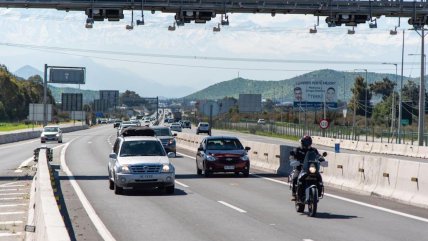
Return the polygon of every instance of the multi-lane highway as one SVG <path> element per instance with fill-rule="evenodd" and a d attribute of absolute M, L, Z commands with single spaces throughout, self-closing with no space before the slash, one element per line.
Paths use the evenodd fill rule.
<path fill-rule="evenodd" d="M 320 201 L 318 217 L 312 218 L 296 213 L 290 198 L 290 192 L 284 178 L 254 170 L 252 175 L 248 178 L 219 174 L 209 178 L 196 175 L 194 153 L 189 150 L 179 149 L 179 157 L 171 159 L 176 168 L 176 189 L 174 195 L 166 195 L 153 191 L 129 192 L 124 195 L 116 195 L 108 188 L 107 173 L 107 163 L 115 138 L 115 129 L 110 125 L 89 129 L 64 135 L 64 144 L 48 144 L 55 147 L 53 163 L 60 179 L 63 205 L 62 210 L 74 240 L 172 240 L 345 240 L 423 240 L 428 234 L 428 211 L 379 199 L 366 197 L 327 188 L 327 193 L 331 194 Z M 0 155 L 6 158 L 0 170 L 3 179 L 12 179 L 18 166 L 32 155 L 32 150 L 41 144 L 36 140 L 0 146 Z M 72 181 L 67 177 L 72 174 Z"/>

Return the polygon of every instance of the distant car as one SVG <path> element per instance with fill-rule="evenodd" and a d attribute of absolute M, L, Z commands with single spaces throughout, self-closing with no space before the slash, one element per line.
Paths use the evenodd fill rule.
<path fill-rule="evenodd" d="M 176 143 L 175 136 L 178 134 L 172 134 L 171 130 L 169 127 L 153 126 L 154 127 L 150 127 L 155 131 L 156 136 L 161 142 L 164 148 L 167 152 L 173 152 L 175 155 L 176 153 Z"/>
<path fill-rule="evenodd" d="M 117 136 L 120 136 L 124 129 L 128 128 L 129 127 L 134 127 L 138 126 L 137 124 L 133 123 L 126 122 L 126 123 L 125 122 L 121 123 L 121 124 L 117 130 Z"/>
<path fill-rule="evenodd" d="M 118 128 L 122 122 L 120 121 L 116 121 L 113 125 L 114 128 Z"/>
<path fill-rule="evenodd" d="M 248 147 L 244 148 L 238 138 L 234 137 L 216 136 L 211 137 L 207 137 L 203 139 L 197 151 L 196 158 L 196 170 L 198 175 L 203 175 L 208 176 L 216 172 L 232 172 L 238 175 L 242 173 L 245 177 L 249 177 L 250 165 L 250 160 L 247 152 L 252 148 Z"/>
<path fill-rule="evenodd" d="M 267 123 L 266 122 L 264 119 L 258 119 L 257 124 L 263 125 Z"/>
<path fill-rule="evenodd" d="M 170 127 L 171 130 L 174 131 L 181 132 L 182 130 L 182 128 L 180 124 L 178 123 L 172 123 Z"/>
<path fill-rule="evenodd" d="M 142 125 L 148 127 L 151 125 L 151 121 L 149 120 L 145 120 Z"/>
<path fill-rule="evenodd" d="M 199 122 L 198 126 L 197 127 L 196 134 L 198 135 L 200 133 L 208 133 L 206 134 L 211 135 L 211 128 L 209 124 L 210 123 L 204 122 Z"/>
<path fill-rule="evenodd" d="M 182 129 L 183 128 L 187 128 L 191 129 L 191 122 L 187 120 L 185 120 L 181 122 Z"/>
<path fill-rule="evenodd" d="M 167 155 L 159 139 L 154 136 L 122 136 L 117 138 L 113 147 L 113 151 L 109 156 L 110 159 L 108 163 L 109 188 L 117 194 L 121 194 L 125 190 L 129 189 L 150 188 L 156 188 L 163 191 L 167 194 L 173 194 L 175 190 L 175 169 L 168 159 L 174 155 L 172 152 Z"/>
<path fill-rule="evenodd" d="M 59 126 L 45 126 L 42 133 L 41 134 L 41 143 L 45 143 L 47 141 L 58 141 L 56 142 L 61 143 L 63 142 L 62 135 L 62 131 Z"/>

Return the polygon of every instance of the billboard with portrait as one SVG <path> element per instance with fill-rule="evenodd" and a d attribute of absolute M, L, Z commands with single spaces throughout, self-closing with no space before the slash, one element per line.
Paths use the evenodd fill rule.
<path fill-rule="evenodd" d="M 331 108 L 337 108 L 337 82 L 334 80 L 306 80 L 297 82 L 293 89 L 294 101 L 294 107 L 305 108 L 319 108 L 323 107 L 323 104 L 326 103 L 326 107 Z"/>

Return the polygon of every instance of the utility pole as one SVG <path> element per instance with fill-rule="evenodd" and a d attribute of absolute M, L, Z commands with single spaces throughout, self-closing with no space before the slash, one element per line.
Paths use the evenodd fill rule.
<path fill-rule="evenodd" d="M 421 30 L 421 46 L 421 71 L 420 82 L 419 103 L 419 108 L 418 129 L 418 145 L 423 147 L 424 143 L 424 126 L 425 106 L 425 83 L 424 74 L 425 76 L 424 69 L 424 64 L 423 66 L 425 54 L 424 49 L 424 37 L 425 39 L 424 25 L 422 25 Z"/>
<path fill-rule="evenodd" d="M 394 135 L 395 119 L 396 115 L 395 106 L 395 86 L 394 86 L 392 94 L 392 98 L 391 115 L 391 120 L 390 133 L 392 134 L 392 138 Z M 394 65 L 395 67 L 395 85 L 398 85 L 397 78 L 398 73 L 397 69 L 398 65 L 397 63 L 383 63 L 381 64 L 388 65 Z M 401 123 L 398 123 L 398 127 L 400 124 Z"/>
<path fill-rule="evenodd" d="M 402 97 L 403 79 L 403 74 L 404 56 L 404 46 L 405 34 L 405 30 L 403 30 L 402 45 L 402 54 L 401 73 L 401 78 L 399 94 L 399 105 L 398 124 L 397 129 L 398 139 L 398 143 L 401 144 L 401 128 L 402 110 Z"/>
<path fill-rule="evenodd" d="M 425 77 L 424 79 L 425 71 L 425 54 L 424 45 L 425 31 L 424 27 L 425 23 L 425 16 L 420 23 L 414 24 L 414 28 L 411 30 L 415 30 L 421 37 L 421 70 L 419 94 L 419 105 L 418 112 L 419 110 L 418 123 L 418 145 L 423 147 L 424 143 L 424 130 L 425 102 Z M 418 29 L 422 31 L 419 33 Z"/>
<path fill-rule="evenodd" d="M 46 126 L 48 121 L 48 116 L 47 99 L 47 72 L 48 66 L 49 65 L 45 64 L 44 69 L 44 84 L 43 101 L 43 126 Z"/>

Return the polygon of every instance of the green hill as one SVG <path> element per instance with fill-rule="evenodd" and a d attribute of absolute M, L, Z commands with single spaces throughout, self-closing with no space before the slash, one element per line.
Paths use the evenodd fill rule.
<path fill-rule="evenodd" d="M 347 100 L 351 97 L 351 90 L 355 78 L 359 75 L 365 78 L 365 72 L 346 72 L 327 69 L 320 70 L 311 72 L 288 79 L 277 81 L 268 81 L 250 80 L 241 78 L 237 78 L 215 84 L 182 98 L 187 99 L 221 99 L 227 96 L 238 98 L 240 93 L 253 94 L 259 93 L 262 94 L 262 98 L 269 99 L 275 98 L 273 99 L 280 101 L 292 101 L 293 97 L 292 92 L 297 81 L 314 80 L 335 80 L 339 83 L 337 89 L 338 99 L 342 100 L 344 95 Z M 382 80 L 383 78 L 387 77 L 395 82 L 395 75 L 391 74 L 368 72 L 367 77 L 369 83 Z M 397 76 L 398 81 L 401 79 Z"/>
<path fill-rule="evenodd" d="M 61 94 L 64 93 L 82 93 L 83 95 L 83 103 L 86 104 L 93 102 L 94 99 L 99 99 L 99 91 L 91 90 L 86 90 L 69 87 L 58 87 L 50 85 L 49 84 L 49 88 L 54 98 L 57 103 L 61 102 Z"/>

